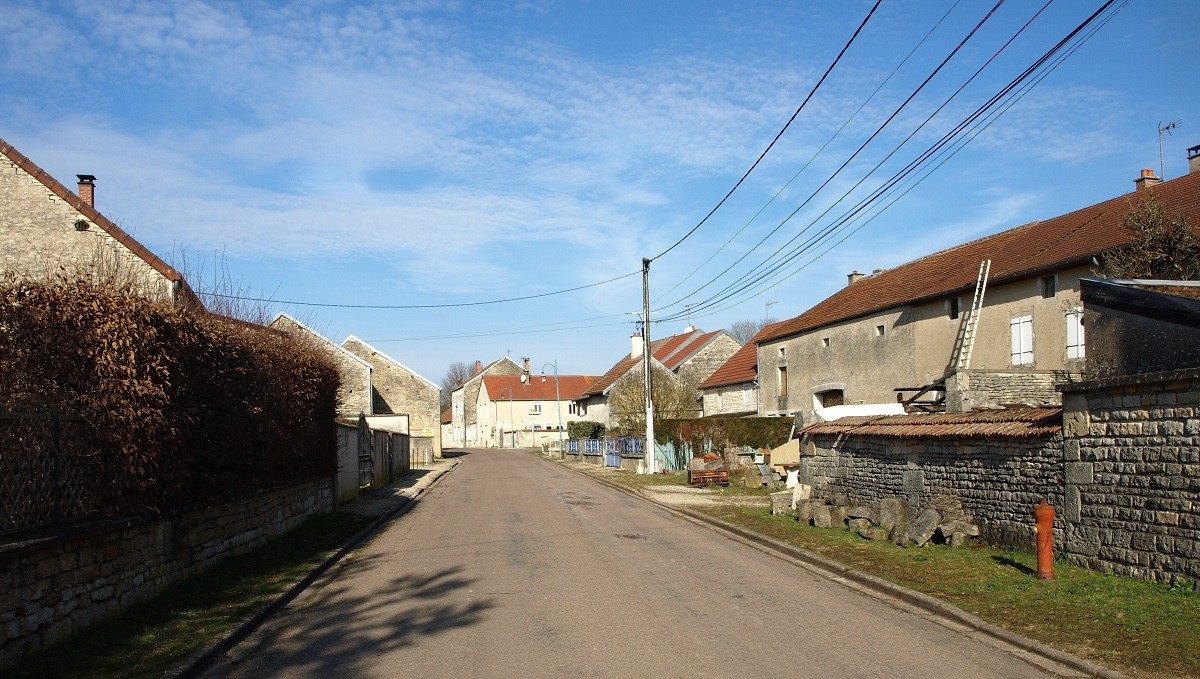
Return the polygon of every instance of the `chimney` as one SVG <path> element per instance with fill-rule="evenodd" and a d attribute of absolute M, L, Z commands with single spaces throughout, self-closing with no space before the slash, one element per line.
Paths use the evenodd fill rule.
<path fill-rule="evenodd" d="M 78 195 L 84 203 L 91 207 L 94 207 L 94 192 L 95 188 L 94 184 L 96 177 L 92 175 L 81 174 L 76 176 L 78 177 Z"/>
<path fill-rule="evenodd" d="M 643 353 L 643 345 L 644 341 L 642 335 L 639 333 L 634 333 L 631 337 L 631 348 L 630 357 L 633 359 L 637 359 L 641 357 Z"/>
<path fill-rule="evenodd" d="M 472 376 L 476 376 L 482 372 L 483 368 L 481 361 L 477 360 L 474 365 L 474 369 L 472 375 Z"/>
<path fill-rule="evenodd" d="M 846 276 L 848 280 L 847 286 L 851 285 L 862 279 L 865 275 L 855 270 Z"/>
<path fill-rule="evenodd" d="M 1196 173 L 1200 173 L 1200 145 L 1187 148 L 1187 156 L 1189 164 L 1189 174 Z"/>
<path fill-rule="evenodd" d="M 531 359 L 528 357 L 523 357 L 523 369 L 524 373 L 529 374 L 530 372 L 530 365 Z"/>
<path fill-rule="evenodd" d="M 1136 190 L 1142 190 L 1157 185 L 1161 183 L 1161 178 L 1155 177 L 1152 169 L 1141 169 L 1141 176 L 1135 180 Z"/>
<path fill-rule="evenodd" d="M 695 332 L 696 330 L 695 326 L 694 326 L 690 324 L 684 328 L 683 333 L 686 334 Z"/>

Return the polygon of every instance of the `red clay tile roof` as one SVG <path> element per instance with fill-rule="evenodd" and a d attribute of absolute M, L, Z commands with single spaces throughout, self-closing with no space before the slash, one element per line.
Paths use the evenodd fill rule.
<path fill-rule="evenodd" d="M 765 326 L 753 337 L 742 346 L 739 350 L 700 385 L 700 389 L 711 388 L 753 381 L 757 376 L 757 341 L 773 332 L 775 328 L 784 322 L 779 322 Z"/>
<path fill-rule="evenodd" d="M 718 336 L 722 331 L 705 333 L 696 330 L 651 341 L 651 350 L 652 356 L 670 370 L 674 370 Z M 601 394 L 640 362 L 640 357 L 636 359 L 626 355 L 586 390 L 578 394 L 578 398 Z"/>
<path fill-rule="evenodd" d="M 555 382 L 553 376 L 547 376 L 544 383 L 539 375 L 534 375 L 528 383 L 521 382 L 520 376 L 498 375 L 486 375 L 483 379 L 483 386 L 492 401 L 509 400 L 510 396 L 512 401 L 553 401 L 556 397 Z M 568 375 L 558 375 L 558 389 L 559 399 L 563 401 L 572 401 L 600 378 L 596 376 Z"/>
<path fill-rule="evenodd" d="M 797 434 L 874 436 L 903 438 L 1038 438 L 1060 433 L 1062 424 L 1061 407 L 1025 407 L 999 410 L 890 416 L 852 416 L 825 423 L 817 423 L 801 429 Z"/>
<path fill-rule="evenodd" d="M 452 408 L 447 408 L 442 411 L 440 416 L 440 420 L 442 424 L 448 424 L 452 423 Z"/>
<path fill-rule="evenodd" d="M 1031 223 L 960 245 L 866 277 L 844 288 L 799 316 L 782 323 L 762 341 L 788 336 L 894 307 L 938 298 L 973 289 L 981 260 L 992 259 L 989 285 L 1026 277 L 1038 272 L 1089 262 L 1093 256 L 1128 244 L 1131 236 L 1121 225 L 1130 208 L 1151 192 L 1158 197 L 1167 214 L 1183 213 L 1193 228 L 1200 226 L 1200 173 L 1193 173 L 1144 190 L 1120 196 L 1049 220 Z"/>
<path fill-rule="evenodd" d="M 182 296 L 189 302 L 203 307 L 200 301 L 181 274 L 141 244 L 106 217 L 57 180 L 51 176 L 4 140 L 0 138 L 0 152 L 20 168 L 32 176 L 54 193 L 145 262 L 168 280 L 179 283 Z"/>

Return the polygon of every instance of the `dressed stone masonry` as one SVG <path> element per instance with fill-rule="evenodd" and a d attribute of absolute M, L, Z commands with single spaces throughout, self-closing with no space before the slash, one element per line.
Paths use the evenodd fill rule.
<path fill-rule="evenodd" d="M 1064 521 L 1067 551 L 1071 560 L 1089 567 L 1147 579 L 1169 582 L 1200 580 L 1200 368 L 1187 370 L 1094 380 L 1064 386 L 1064 503 L 1059 515 Z"/>
<path fill-rule="evenodd" d="M 329 479 L 318 479 L 167 517 L 146 517 L 89 524 L 40 537 L 0 544 L 0 669 L 14 664 L 20 657 L 51 646 L 112 616 L 124 612 L 188 578 L 208 569 L 227 556 L 247 551 L 293 528 L 314 514 L 331 510 L 332 487 Z"/>

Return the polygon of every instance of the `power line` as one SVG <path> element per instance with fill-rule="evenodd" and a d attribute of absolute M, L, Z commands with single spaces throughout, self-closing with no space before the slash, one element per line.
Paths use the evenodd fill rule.
<path fill-rule="evenodd" d="M 882 0 L 877 0 L 873 6 L 854 33 L 788 121 L 749 168 L 723 198 L 694 226 L 678 240 L 669 247 L 653 257 L 649 258 L 651 262 L 660 258 L 678 246 L 698 230 L 732 195 L 750 175 L 787 130 L 826 79 L 861 32 L 882 2 Z"/>

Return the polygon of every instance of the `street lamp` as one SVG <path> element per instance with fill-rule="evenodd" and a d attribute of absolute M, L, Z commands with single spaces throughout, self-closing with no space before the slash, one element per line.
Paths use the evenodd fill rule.
<path fill-rule="evenodd" d="M 561 408 L 559 378 L 556 358 L 552 363 L 547 363 L 542 366 L 542 382 L 545 383 L 546 377 L 544 373 L 547 366 L 551 366 L 553 370 L 556 393 L 557 426 L 558 430 L 559 446 L 558 454 L 564 456 L 562 419 L 561 414 Z"/>
<path fill-rule="evenodd" d="M 502 390 L 499 394 L 503 397 L 505 391 L 508 391 L 508 398 L 510 406 L 510 417 L 509 424 L 511 439 L 511 445 L 510 447 L 515 449 L 515 432 L 513 418 L 513 393 L 511 385 Z M 502 436 L 501 438 L 501 448 L 503 443 Z"/>

